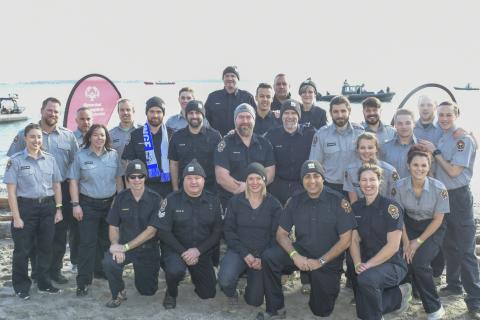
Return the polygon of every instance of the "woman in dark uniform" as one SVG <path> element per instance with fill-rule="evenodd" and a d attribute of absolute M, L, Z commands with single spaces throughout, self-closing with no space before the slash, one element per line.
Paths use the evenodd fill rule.
<path fill-rule="evenodd" d="M 327 124 L 327 120 L 326 111 L 320 107 L 315 105 L 316 100 L 317 90 L 315 83 L 309 78 L 300 84 L 299 90 L 299 94 L 301 98 L 302 102 L 301 107 L 301 117 L 299 123 L 304 125 L 306 127 L 312 127 L 316 130 Z"/>
<path fill-rule="evenodd" d="M 56 293 L 60 290 L 52 286 L 48 273 L 51 258 L 55 224 L 63 219 L 62 214 L 62 200 L 60 183 L 62 179 L 58 166 L 53 156 L 41 150 L 42 142 L 42 130 L 38 124 L 28 124 L 24 131 L 24 138 L 26 146 L 24 150 L 12 155 L 7 164 L 3 182 L 7 185 L 8 197 L 8 202 L 12 211 L 13 219 L 11 229 L 14 246 L 12 262 L 12 282 L 16 295 L 22 299 L 29 299 L 29 293 L 31 281 L 28 275 L 28 258 L 34 242 L 36 242 L 37 284 L 40 292 Z"/>
<path fill-rule="evenodd" d="M 266 173 L 264 167 L 258 163 L 251 163 L 247 168 L 246 189 L 243 193 L 236 195 L 230 199 L 226 213 L 224 229 L 225 238 L 228 248 L 220 266 L 218 281 L 222 290 L 228 298 L 232 308 L 238 303 L 238 294 L 236 290 L 238 279 L 243 273 L 247 273 L 247 285 L 244 297 L 247 304 L 260 307 L 264 299 L 264 292 L 261 256 L 264 250 L 275 244 L 275 237 L 282 208 L 278 200 L 266 191 Z"/>
<path fill-rule="evenodd" d="M 104 125 L 94 124 L 88 131 L 84 138 L 84 147 L 77 153 L 69 170 L 70 186 L 70 191 L 74 216 L 78 221 L 80 239 L 78 257 L 77 296 L 85 296 L 92 281 L 95 264 L 95 260 L 100 261 L 109 246 L 108 231 L 108 225 L 105 219 L 108 213 L 116 191 L 121 191 L 123 187 L 122 174 L 119 159 L 116 151 L 112 148 L 108 131 Z"/>
<path fill-rule="evenodd" d="M 444 214 L 449 212 L 448 193 L 443 183 L 433 178 L 427 176 L 431 168 L 431 155 L 426 147 L 419 145 L 414 145 L 409 151 L 407 157 L 408 168 L 411 176 L 397 181 L 392 191 L 392 195 L 403 207 L 405 211 L 405 228 L 402 236 L 404 257 L 410 266 L 410 270 L 414 284 L 418 291 L 429 320 L 441 319 L 445 313 L 437 292 L 433 277 L 431 263 L 438 253 L 443 242 L 445 231 Z"/>
<path fill-rule="evenodd" d="M 356 300 L 357 316 L 361 319 L 382 319 L 382 315 L 397 310 L 404 311 L 408 306 L 408 302 L 411 298 L 411 288 L 410 284 L 399 285 L 407 273 L 407 265 L 401 255 L 400 244 L 403 226 L 403 210 L 398 203 L 379 194 L 382 172 L 381 168 L 372 164 L 365 164 L 359 169 L 358 174 L 361 189 L 364 194 L 365 198 L 359 200 L 352 205 L 353 212 L 357 221 L 358 227 L 353 231 L 350 252 L 353 262 L 355 272 L 350 272 Z"/>
<path fill-rule="evenodd" d="M 400 178 L 395 168 L 391 165 L 378 159 L 379 147 L 379 143 L 377 137 L 371 133 L 363 133 L 357 138 L 356 147 L 358 158 L 348 166 L 345 172 L 345 177 L 343 186 L 343 190 L 348 192 L 350 202 L 353 203 L 359 199 L 364 197 L 363 193 L 360 189 L 358 177 L 358 169 L 365 163 L 372 163 L 378 165 L 383 171 L 383 178 L 380 185 L 379 193 L 383 196 L 390 197 L 390 193 L 392 189 L 394 182 Z"/>

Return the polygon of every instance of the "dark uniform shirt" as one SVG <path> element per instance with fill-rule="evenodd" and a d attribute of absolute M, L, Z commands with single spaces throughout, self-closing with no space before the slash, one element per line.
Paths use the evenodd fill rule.
<path fill-rule="evenodd" d="M 300 181 L 300 173 L 302 164 L 308 159 L 315 130 L 311 127 L 306 127 L 300 125 L 292 135 L 282 127 L 274 128 L 270 130 L 266 133 L 265 138 L 270 141 L 273 148 L 275 159 L 276 168 L 275 169 L 275 178 L 280 178 L 284 180 L 295 181 Z"/>
<path fill-rule="evenodd" d="M 246 177 L 246 170 L 248 165 L 253 162 L 257 162 L 261 164 L 266 168 L 275 165 L 275 161 L 272 147 L 269 141 L 263 137 L 253 133 L 253 134 L 249 148 L 244 144 L 236 131 L 235 133 L 225 136 L 218 145 L 214 157 L 215 164 L 229 171 L 231 176 L 238 181 L 245 181 Z M 224 189 L 220 185 L 220 197 L 229 198 L 233 195 Z"/>
<path fill-rule="evenodd" d="M 132 131 L 130 135 L 130 140 L 125 147 L 122 157 L 122 159 L 130 160 L 138 159 L 147 164 L 146 161 L 145 148 L 143 130 L 143 126 L 142 126 Z M 152 137 L 152 143 L 154 147 L 154 151 L 157 162 L 158 167 L 161 171 L 165 171 L 170 168 L 161 168 L 161 153 L 162 131 L 161 127 L 155 134 L 151 133 Z M 161 181 L 160 177 L 148 177 L 147 181 L 159 183 Z"/>
<path fill-rule="evenodd" d="M 264 135 L 267 131 L 273 128 L 282 126 L 280 119 L 277 119 L 274 114 L 270 111 L 269 112 L 265 117 L 265 118 L 260 117 L 260 115 L 256 114 L 255 124 L 254 128 L 254 132 L 260 135 Z"/>
<path fill-rule="evenodd" d="M 280 219 L 279 226 L 289 232 L 295 225 L 295 235 L 296 239 L 294 246 L 302 255 L 306 255 L 309 258 L 319 258 L 331 249 L 339 240 L 342 234 L 355 228 L 356 224 L 349 203 L 345 200 L 341 194 L 326 186 L 324 186 L 323 190 L 318 198 L 310 198 L 307 192 L 303 191 L 296 194 L 287 202 L 284 212 Z M 338 270 L 342 269 L 343 259 L 343 254 L 328 263 L 326 267 Z"/>
<path fill-rule="evenodd" d="M 191 133 L 188 127 L 181 129 L 174 133 L 169 143 L 168 159 L 178 162 L 179 181 L 183 171 L 187 164 L 189 164 L 192 159 L 196 158 L 205 171 L 206 175 L 206 185 L 215 185 L 214 157 L 214 153 L 221 139 L 220 133 L 214 129 L 203 126 L 198 134 Z"/>
<path fill-rule="evenodd" d="M 366 262 L 378 253 L 387 243 L 387 233 L 398 230 L 402 231 L 404 223 L 404 213 L 402 207 L 395 201 L 382 196 L 378 195 L 374 202 L 367 206 L 365 198 L 360 199 L 351 205 L 358 225 L 357 230 L 361 239 L 360 246 L 362 261 Z M 402 257 L 401 250 L 398 250 L 387 262 L 405 266 L 405 262 Z"/>
<path fill-rule="evenodd" d="M 282 103 L 275 95 L 274 97 L 271 106 L 271 110 L 281 110 Z M 285 100 L 291 99 L 291 93 L 288 93 L 287 98 Z"/>
<path fill-rule="evenodd" d="M 313 127 L 317 130 L 322 127 L 326 125 L 327 123 L 326 111 L 319 107 L 314 105 L 309 111 L 305 111 L 304 108 L 303 103 L 301 106 L 301 117 L 299 121 L 300 124 L 303 124 L 308 127 L 311 126 Z"/>
<path fill-rule="evenodd" d="M 259 207 L 255 209 L 252 208 L 249 201 L 243 193 L 233 196 L 230 200 L 226 211 L 224 229 L 225 239 L 229 249 L 231 249 L 245 258 L 249 253 L 256 257 L 260 257 L 264 250 L 276 243 L 275 240 L 278 223 L 282 210 L 281 205 L 277 199 L 268 193 Z"/>
<path fill-rule="evenodd" d="M 160 219 L 158 215 L 159 213 L 161 198 L 157 193 L 147 187 L 146 186 L 144 192 L 138 203 L 135 199 L 130 189 L 126 189 L 117 194 L 108 215 L 106 220 L 108 224 L 119 228 L 120 237 L 119 242 L 120 244 L 124 244 L 134 239 L 144 231 L 149 225 L 158 229 L 160 226 Z M 155 241 L 153 237 L 147 243 Z"/>
<path fill-rule="evenodd" d="M 230 130 L 234 129 L 234 111 L 239 104 L 243 103 L 247 103 L 256 109 L 256 105 L 253 96 L 249 92 L 239 89 L 237 89 L 234 93 L 230 94 L 224 89 L 220 89 L 209 94 L 205 104 L 206 116 L 211 126 L 220 132 L 222 136 L 226 135 Z"/>
<path fill-rule="evenodd" d="M 221 206 L 218 197 L 207 191 L 203 191 L 201 196 L 194 198 L 188 196 L 185 192 L 180 190 L 170 194 L 162 202 L 159 213 L 160 222 L 159 229 L 159 236 L 162 242 L 162 251 L 165 246 L 169 249 L 181 254 L 189 248 L 197 248 L 203 254 L 213 247 L 220 240 L 222 219 L 221 214 Z"/>
<path fill-rule="evenodd" d="M 3 179 L 3 183 L 16 185 L 16 196 L 28 198 L 40 198 L 54 195 L 53 183 L 61 182 L 62 178 L 59 169 L 53 156 L 46 152 L 41 152 L 41 155 L 36 159 L 31 157 L 26 149 L 13 155 L 8 161 L 6 168 L 5 174 Z"/>
<path fill-rule="evenodd" d="M 62 181 L 65 180 L 68 172 L 69 165 L 73 160 L 75 153 L 79 150 L 77 141 L 73 133 L 68 129 L 58 126 L 52 132 L 48 133 L 42 130 L 42 139 L 43 141 L 42 148 L 52 155 L 55 159 L 58 167 L 62 176 Z M 14 139 L 7 153 L 8 157 L 16 153 L 24 150 L 26 146 L 24 138 L 24 129 L 21 129 Z"/>

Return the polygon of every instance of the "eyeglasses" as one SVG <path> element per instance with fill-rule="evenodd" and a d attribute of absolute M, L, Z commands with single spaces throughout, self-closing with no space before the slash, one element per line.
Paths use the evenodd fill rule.
<path fill-rule="evenodd" d="M 141 179 L 145 178 L 145 175 L 141 174 L 143 175 L 129 175 L 128 178 L 132 180 L 137 179 Z"/>

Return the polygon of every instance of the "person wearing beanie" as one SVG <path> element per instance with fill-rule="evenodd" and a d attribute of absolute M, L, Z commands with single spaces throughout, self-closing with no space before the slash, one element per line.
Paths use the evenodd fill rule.
<path fill-rule="evenodd" d="M 215 174 L 219 189 L 220 198 L 224 207 L 233 194 L 239 194 L 245 190 L 245 185 L 246 169 L 251 162 L 259 162 L 265 167 L 267 179 L 266 180 L 267 185 L 272 182 L 275 175 L 275 163 L 272 146 L 265 138 L 253 132 L 256 114 L 254 108 L 246 103 L 242 103 L 235 109 L 233 117 L 235 120 L 235 131 L 222 139 L 218 145 L 214 156 L 215 170 Z"/>
<path fill-rule="evenodd" d="M 222 77 L 224 84 L 224 88 L 210 93 L 205 103 L 206 117 L 211 126 L 220 132 L 223 137 L 234 128 L 233 114 L 236 107 L 242 103 L 247 103 L 255 107 L 255 101 L 252 94 L 247 91 L 238 88 L 239 74 L 238 70 L 236 66 L 227 66 L 222 73 Z"/>
<path fill-rule="evenodd" d="M 316 101 L 317 90 L 316 85 L 310 78 L 308 78 L 300 84 L 299 90 L 299 94 L 301 98 L 302 102 L 301 108 L 302 114 L 301 113 L 300 123 L 305 125 L 314 127 L 317 130 L 323 126 L 325 126 L 327 123 L 326 111 L 319 107 L 314 105 Z"/>
<path fill-rule="evenodd" d="M 275 179 L 269 187 L 269 191 L 284 205 L 290 196 L 297 191 L 302 189 L 300 174 L 301 167 L 304 162 L 309 157 L 312 140 L 315 131 L 312 127 L 308 127 L 298 124 L 301 117 L 301 109 L 299 101 L 289 99 L 283 102 L 280 112 L 282 123 L 282 127 L 273 128 L 265 134 L 265 138 L 270 141 L 273 147 L 276 165 Z"/>
<path fill-rule="evenodd" d="M 325 169 L 325 184 L 347 196 L 348 194 L 343 189 L 344 178 L 346 169 L 349 164 L 354 162 L 356 158 L 356 143 L 358 136 L 364 132 L 364 128 L 358 124 L 350 122 L 351 107 L 348 98 L 341 96 L 335 96 L 330 103 L 330 113 L 333 123 L 320 128 L 315 134 L 312 143 L 309 159 L 319 161 Z"/>
<path fill-rule="evenodd" d="M 215 181 L 214 160 L 214 152 L 222 138 L 219 132 L 206 124 L 205 113 L 205 109 L 203 103 L 197 100 L 190 100 L 185 108 L 185 115 L 188 126 L 179 130 L 173 134 L 169 143 L 168 157 L 170 162 L 170 168 L 172 187 L 175 192 L 183 184 L 181 175 L 187 164 L 195 158 L 205 171 L 205 188 L 215 194 L 217 190 Z"/>
<path fill-rule="evenodd" d="M 272 112 L 271 107 L 273 95 L 273 90 L 272 86 L 266 83 L 260 83 L 256 90 L 256 94 L 255 98 L 257 103 L 256 112 L 256 117 L 255 121 L 254 132 L 260 135 L 264 135 L 269 129 L 280 126 L 281 124 L 279 117 L 279 112 Z"/>
<path fill-rule="evenodd" d="M 291 99 L 291 86 L 287 75 L 283 73 L 280 73 L 275 76 L 273 84 L 275 95 L 274 93 L 273 101 L 271 107 L 272 110 L 280 110 L 283 102 L 288 99 Z"/>
<path fill-rule="evenodd" d="M 340 275 L 342 271 L 344 256 L 344 251 L 351 245 L 352 231 L 356 226 L 355 217 L 348 201 L 337 192 L 323 184 L 323 168 L 318 161 L 306 160 L 302 166 L 301 175 L 304 190 L 300 191 L 293 195 L 287 203 L 281 216 L 276 234 L 276 244 L 264 251 L 262 257 L 262 263 L 266 305 L 266 313 L 260 312 L 256 319 L 286 318 L 286 312 L 281 282 L 282 270 L 286 269 L 303 271 L 309 278 L 311 286 L 309 305 L 310 309 L 315 316 L 328 317 L 333 311 L 340 289 Z M 289 236 L 293 227 L 296 240 L 293 244 Z"/>
<path fill-rule="evenodd" d="M 220 202 L 217 196 L 204 189 L 206 173 L 197 160 L 193 159 L 183 168 L 183 188 L 170 194 L 162 201 L 159 212 L 160 226 L 158 234 L 161 241 L 162 261 L 167 287 L 163 301 L 164 309 L 172 309 L 176 307 L 176 301 L 178 294 L 178 285 L 183 278 L 188 267 L 196 293 L 201 299 L 210 299 L 216 296 L 216 279 L 212 255 L 219 244 L 222 227 L 222 214 Z"/>
<path fill-rule="evenodd" d="M 155 236 L 160 225 L 160 219 L 158 215 L 160 208 L 161 196 L 145 185 L 147 170 L 143 161 L 136 159 L 129 162 L 125 171 L 126 178 L 129 188 L 124 190 L 117 194 L 106 219 L 109 226 L 110 249 L 105 254 L 103 261 L 103 266 L 108 282 L 112 297 L 106 306 L 110 308 L 116 308 L 127 298 L 122 274 L 125 266 L 132 263 L 135 271 L 135 286 L 141 295 L 150 296 L 154 295 L 158 289 L 158 277 L 160 265 L 160 258 L 158 242 Z M 138 219 L 131 218 L 136 216 Z"/>
<path fill-rule="evenodd" d="M 224 227 L 225 240 L 227 244 L 227 250 L 220 265 L 218 280 L 220 287 L 227 297 L 231 308 L 236 308 L 238 304 L 238 294 L 236 289 L 238 280 L 242 274 L 247 273 L 247 285 L 244 296 L 245 302 L 253 306 L 260 306 L 264 300 L 264 284 L 262 269 L 262 255 L 264 251 L 275 243 L 275 235 L 282 210 L 282 207 L 278 200 L 266 191 L 266 170 L 260 163 L 253 162 L 247 167 L 245 180 L 246 186 L 245 191 L 232 197 L 229 202 L 226 211 Z"/>
<path fill-rule="evenodd" d="M 146 110 L 147 122 L 142 126 L 132 131 L 130 137 L 130 142 L 126 145 L 122 155 L 122 160 L 129 160 L 140 159 L 146 166 L 148 174 L 147 176 L 146 185 L 164 197 L 171 192 L 171 180 L 168 156 L 168 134 L 166 126 L 164 122 L 165 108 L 165 103 L 161 98 L 154 96 L 147 100 L 145 110 Z"/>

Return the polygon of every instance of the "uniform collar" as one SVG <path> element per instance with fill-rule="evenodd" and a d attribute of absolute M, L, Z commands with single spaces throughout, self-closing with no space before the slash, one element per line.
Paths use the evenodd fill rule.
<path fill-rule="evenodd" d="M 206 127 L 204 122 L 202 122 L 202 125 L 199 132 L 196 134 L 192 133 L 190 130 L 189 126 L 187 124 L 187 129 L 188 135 L 193 136 L 200 134 L 205 134 L 206 130 Z"/>
<path fill-rule="evenodd" d="M 287 96 L 285 100 L 291 99 L 291 95 L 290 91 L 287 95 Z M 280 101 L 275 94 L 274 97 L 273 101 L 278 101 L 280 104 Z"/>
<path fill-rule="evenodd" d="M 255 113 L 256 111 L 256 119 L 260 119 L 265 120 L 265 119 L 274 118 L 273 114 L 271 110 L 268 112 L 264 118 L 261 117 L 257 111 L 256 109 Z"/>
<path fill-rule="evenodd" d="M 361 201 L 363 202 L 361 202 L 364 207 L 372 207 L 377 209 L 380 208 L 380 194 L 378 194 L 374 201 L 369 205 L 367 205 L 366 200 L 366 198 L 362 198 Z"/>
<path fill-rule="evenodd" d="M 235 130 L 234 136 L 235 134 L 234 140 L 235 138 L 235 142 L 238 146 L 240 144 L 244 144 L 241 138 L 237 132 Z M 253 133 L 251 139 L 251 144 L 258 144 L 259 142 L 257 134 Z"/>
<path fill-rule="evenodd" d="M 23 151 L 23 155 L 24 159 L 32 158 L 33 159 L 28 153 L 28 151 L 26 147 Z M 40 159 L 40 158 L 44 159 L 45 157 L 44 153 L 41 149 L 39 152 L 39 157 L 36 159 Z"/>
<path fill-rule="evenodd" d="M 326 190 L 326 186 L 324 185 L 323 189 L 318 198 L 311 198 L 306 190 L 304 190 L 304 195 L 303 202 L 310 201 L 324 201 L 328 202 L 328 197 L 327 195 L 328 191 Z"/>
<path fill-rule="evenodd" d="M 347 127 L 343 134 L 345 134 L 353 132 L 353 127 L 351 122 L 349 120 L 347 126 Z M 337 133 L 335 134 L 340 134 L 337 130 L 337 128 L 334 122 L 332 120 L 331 128 L 332 126 L 331 131 Z"/>
<path fill-rule="evenodd" d="M 432 122 L 428 123 L 426 127 L 424 127 L 424 124 L 422 124 L 421 120 L 417 120 L 417 122 L 415 124 L 415 128 L 423 129 L 430 128 L 435 128 L 438 126 Z"/>
<path fill-rule="evenodd" d="M 364 128 L 366 132 L 377 133 L 371 129 L 366 121 L 363 121 L 361 124 L 363 128 Z M 379 124 L 377 132 L 385 130 L 385 126 L 381 120 L 379 120 Z"/>
<path fill-rule="evenodd" d="M 88 155 L 97 154 L 91 149 L 91 145 L 88 149 L 87 147 L 87 151 Z M 104 147 L 101 155 L 99 156 L 101 156 L 107 152 L 106 148 Z"/>
<path fill-rule="evenodd" d="M 79 138 L 84 136 L 79 129 L 75 130 L 74 133 L 75 137 Z"/>
<path fill-rule="evenodd" d="M 225 95 L 229 96 L 227 95 L 232 95 L 237 96 L 239 91 L 239 90 L 237 87 L 234 92 L 230 94 L 225 88 L 224 86 L 223 90 L 225 94 Z"/>
<path fill-rule="evenodd" d="M 416 144 L 417 144 L 417 140 L 414 134 L 413 134 L 411 139 L 409 145 Z M 402 145 L 399 140 L 399 137 L 397 133 L 396 132 L 394 139 L 395 143 L 401 145 Z"/>
<path fill-rule="evenodd" d="M 288 136 L 292 136 L 300 134 L 301 136 L 305 131 L 305 129 L 306 127 L 300 124 L 297 125 L 297 129 L 292 133 L 286 131 L 282 124 L 283 133 Z"/>
<path fill-rule="evenodd" d="M 413 187 L 412 178 L 410 177 L 409 176 L 407 186 L 407 190 L 414 192 Z M 430 183 L 428 177 L 426 177 L 425 180 L 424 187 L 423 185 L 423 190 L 427 192 L 429 191 L 429 185 Z"/>
<path fill-rule="evenodd" d="M 192 202 L 193 197 L 188 196 L 184 190 L 182 188 L 181 194 L 182 200 L 185 201 Z M 208 202 L 205 196 L 205 190 L 203 190 L 200 196 L 194 198 L 202 202 Z"/>

